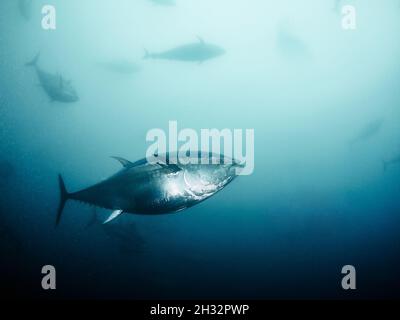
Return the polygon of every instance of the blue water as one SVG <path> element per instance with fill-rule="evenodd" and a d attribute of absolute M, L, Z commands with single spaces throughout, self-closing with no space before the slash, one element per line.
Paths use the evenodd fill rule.
<path fill-rule="evenodd" d="M 275 1 L 255 0 L 176 0 L 176 6 L 158 6 L 148 0 L 84 0 L 33 0 L 31 19 L 25 20 L 20 14 L 16 0 L 1 0 L 0 5 L 0 197 L 2 292 L 17 297 L 104 298 L 375 298 L 400 296 L 400 164 L 383 172 L 382 161 L 399 155 L 400 113 L 400 6 L 397 0 L 341 1 L 355 6 L 357 11 L 357 30 L 342 30 L 340 13 L 333 10 L 334 0 Z M 83 204 L 68 201 L 60 227 L 54 227 L 59 198 L 57 174 L 62 173 L 69 191 L 80 190 L 115 173 L 121 166 L 109 156 L 122 156 L 133 161 L 143 158 L 147 148 L 146 133 L 153 128 L 167 129 L 170 120 L 177 120 L 180 128 L 255 129 L 255 170 L 252 175 L 239 177 L 214 197 L 188 210 L 173 215 L 151 216 L 124 215 L 109 226 L 88 225 L 94 215 L 93 209 Z M 226 55 L 200 64 L 157 60 L 143 60 L 144 48 L 155 52 L 198 41 L 196 35 L 225 49 Z M 81 99 L 71 104 L 52 102 L 40 86 L 34 69 L 23 66 L 39 52 L 39 67 L 71 80 Z M 131 75 L 123 75 L 99 68 L 98 62 L 127 59 L 140 66 L 140 71 Z M 41 287 L 41 268 L 49 263 L 57 269 L 57 291 L 44 292 Z M 341 268 L 349 263 L 357 269 L 357 291 L 346 292 L 341 287 Z M 44 31 L 41 27 L 41 7 L 46 4 L 55 5 L 57 12 L 57 30 Z M 382 127 L 356 143 L 349 143 L 375 119 L 382 119 Z M 109 211 L 97 210 L 98 219 L 105 220 Z"/>

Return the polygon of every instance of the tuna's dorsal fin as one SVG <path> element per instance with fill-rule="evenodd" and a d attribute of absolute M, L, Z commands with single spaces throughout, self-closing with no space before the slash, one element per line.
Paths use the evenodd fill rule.
<path fill-rule="evenodd" d="M 110 222 L 115 219 L 123 213 L 123 210 L 115 210 L 103 224 L 106 224 Z"/>
<path fill-rule="evenodd" d="M 205 44 L 205 42 L 203 38 L 199 36 L 197 36 L 197 38 L 201 44 Z"/>
<path fill-rule="evenodd" d="M 111 158 L 115 159 L 121 163 L 124 168 L 127 168 L 132 166 L 134 164 L 128 160 L 125 159 L 120 157 L 113 157 Z"/>

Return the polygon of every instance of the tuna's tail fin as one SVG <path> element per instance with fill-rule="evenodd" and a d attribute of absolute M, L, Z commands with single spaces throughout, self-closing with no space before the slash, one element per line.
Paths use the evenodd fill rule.
<path fill-rule="evenodd" d="M 30 67 L 34 67 L 36 66 L 38 61 L 40 57 L 40 51 L 34 58 L 34 59 L 29 62 L 25 64 L 25 66 Z"/>
<path fill-rule="evenodd" d="M 57 227 L 59 224 L 61 219 L 62 213 L 66 203 L 70 197 L 70 195 L 67 191 L 65 185 L 65 184 L 61 175 L 59 175 L 59 179 L 60 195 L 60 201 L 57 214 L 56 225 Z"/>

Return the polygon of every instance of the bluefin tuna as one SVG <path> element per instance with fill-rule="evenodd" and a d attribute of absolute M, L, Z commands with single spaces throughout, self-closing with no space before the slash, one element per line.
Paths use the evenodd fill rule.
<path fill-rule="evenodd" d="M 171 60 L 189 62 L 195 62 L 202 63 L 206 61 L 223 55 L 226 51 L 222 48 L 216 45 L 209 43 L 205 42 L 202 38 L 198 37 L 198 41 L 194 43 L 183 45 L 163 52 L 157 53 L 151 53 L 145 50 L 145 54 L 144 59 L 156 59 Z"/>
<path fill-rule="evenodd" d="M 57 215 L 56 224 L 59 224 L 65 204 L 69 200 L 74 200 L 93 205 L 97 207 L 108 209 L 114 211 L 105 223 L 114 219 L 123 213 L 150 215 L 158 215 L 178 212 L 191 207 L 209 198 L 227 186 L 240 172 L 243 165 L 232 159 L 221 155 L 198 152 L 198 164 L 191 163 L 187 164 L 177 164 L 171 163 L 169 154 L 157 158 L 166 159 L 165 163 L 149 161 L 145 158 L 133 163 L 123 158 L 116 158 L 124 166 L 119 172 L 107 179 L 90 187 L 74 193 L 68 193 L 63 180 L 59 175 L 59 182 L 61 197 Z M 210 158 L 209 164 L 203 164 Z"/>
<path fill-rule="evenodd" d="M 67 103 L 72 103 L 78 101 L 79 97 L 75 89 L 72 85 L 70 81 L 64 79 L 61 75 L 57 74 L 51 74 L 43 70 L 38 66 L 38 62 L 40 55 L 39 53 L 32 61 L 27 63 L 26 66 L 33 67 L 35 68 L 41 86 L 50 98 L 51 101 L 57 101 Z"/>
<path fill-rule="evenodd" d="M 378 134 L 381 130 L 383 126 L 384 122 L 384 118 L 380 118 L 375 120 L 374 120 L 363 127 L 355 137 L 350 142 L 351 145 L 366 141 L 372 138 Z"/>

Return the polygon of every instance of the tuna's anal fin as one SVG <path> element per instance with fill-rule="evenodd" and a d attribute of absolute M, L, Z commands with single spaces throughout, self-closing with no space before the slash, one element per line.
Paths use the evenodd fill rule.
<path fill-rule="evenodd" d="M 124 168 L 128 168 L 132 166 L 133 164 L 132 162 L 123 158 L 119 157 L 114 157 L 114 156 L 111 158 L 115 159 L 121 163 Z"/>
<path fill-rule="evenodd" d="M 123 210 L 117 210 L 113 212 L 110 216 L 103 224 L 106 224 L 110 222 L 120 216 L 123 212 Z"/>

